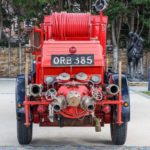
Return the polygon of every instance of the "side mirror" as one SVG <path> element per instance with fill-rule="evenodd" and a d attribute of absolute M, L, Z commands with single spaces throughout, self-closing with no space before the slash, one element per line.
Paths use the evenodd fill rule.
<path fill-rule="evenodd" d="M 97 0 L 95 4 L 95 8 L 97 12 L 99 12 L 105 10 L 107 8 L 108 4 L 106 1 L 107 0 Z"/>

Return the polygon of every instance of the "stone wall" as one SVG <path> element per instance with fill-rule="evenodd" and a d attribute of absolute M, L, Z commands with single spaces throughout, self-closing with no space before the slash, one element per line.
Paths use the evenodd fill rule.
<path fill-rule="evenodd" d="M 143 63 L 143 67 L 144 79 L 146 80 L 148 77 L 148 69 L 150 66 L 150 51 L 146 51 L 144 52 Z M 119 56 L 119 58 L 122 62 L 122 69 L 124 73 L 128 73 L 128 64 L 127 60 L 126 49 L 120 49 Z M 112 52 L 108 52 L 107 55 L 107 63 L 109 67 L 113 68 L 113 56 Z"/>
<path fill-rule="evenodd" d="M 128 68 L 127 61 L 126 49 L 120 49 L 119 54 L 119 58 L 121 62 L 122 60 L 122 69 L 124 73 L 127 73 L 128 72 Z M 113 71 L 113 52 L 111 51 L 109 52 L 107 52 L 107 61 L 108 67 L 112 68 Z"/>
<path fill-rule="evenodd" d="M 146 51 L 145 53 L 144 51 L 143 64 L 143 69 L 144 75 L 144 79 L 147 79 L 148 75 L 148 69 L 150 66 L 150 51 Z M 122 69 L 124 73 L 128 73 L 128 65 L 127 60 L 126 49 L 120 49 L 119 56 L 119 57 L 122 62 Z M 109 67 L 113 68 L 113 56 L 112 52 L 108 52 L 107 55 L 107 63 Z"/>
<path fill-rule="evenodd" d="M 1 48 L 0 46 L 0 77 L 15 77 L 20 73 L 24 73 L 24 66 L 25 60 L 24 49 L 22 49 L 21 54 L 21 64 L 20 61 L 19 49 L 17 48 L 10 48 L 12 49 L 5 48 Z M 128 73 L 128 67 L 127 62 L 126 49 L 120 49 L 119 56 L 121 57 L 119 57 L 122 62 L 122 69 L 124 73 Z M 144 55 L 143 60 L 144 76 L 146 80 L 147 78 L 148 67 L 150 67 L 150 52 L 145 52 Z M 113 68 L 113 57 L 112 52 L 108 52 L 107 55 L 107 62 L 108 66 Z M 20 70 L 20 66 L 21 65 L 21 67 L 21 72 Z"/>
<path fill-rule="evenodd" d="M 143 62 L 144 74 L 144 78 L 147 79 L 148 77 L 148 69 L 150 66 L 150 50 L 148 53 L 148 51 L 144 53 Z"/>
<path fill-rule="evenodd" d="M 22 69 L 20 73 L 20 64 L 19 53 L 19 49 L 15 48 L 10 48 L 12 49 L 6 48 L 1 48 L 0 46 L 0 77 L 15 77 L 18 75 L 16 74 L 23 73 L 24 71 L 24 59 L 25 61 L 24 54 L 23 50 L 22 48 L 21 63 L 21 67 Z"/>

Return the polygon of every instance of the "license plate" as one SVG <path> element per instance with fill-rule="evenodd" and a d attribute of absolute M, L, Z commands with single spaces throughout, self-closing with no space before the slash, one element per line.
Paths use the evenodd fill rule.
<path fill-rule="evenodd" d="M 86 65 L 84 66 L 90 65 L 94 65 L 94 55 L 92 54 L 82 54 L 78 55 L 52 55 L 51 58 L 51 62 L 52 66 L 71 66 L 69 65 L 73 66 L 84 65 L 82 66 Z"/>

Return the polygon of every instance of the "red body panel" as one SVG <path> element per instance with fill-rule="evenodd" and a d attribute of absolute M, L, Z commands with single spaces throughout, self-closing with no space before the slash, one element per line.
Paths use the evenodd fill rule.
<path fill-rule="evenodd" d="M 99 41 L 58 41 L 49 41 L 51 40 L 44 42 L 43 47 L 42 55 L 41 66 L 40 65 L 41 70 L 37 76 L 38 80 L 37 78 L 38 83 L 43 83 L 44 81 L 44 76 L 51 75 L 57 75 L 63 72 L 66 72 L 70 74 L 70 75 L 74 75 L 80 72 L 84 72 L 88 74 L 89 75 L 95 74 L 99 74 L 103 77 L 105 69 L 105 62 L 103 54 L 103 49 L 99 42 Z M 89 67 L 90 66 L 68 66 L 70 67 L 63 66 L 61 67 L 62 66 L 55 67 L 57 66 L 52 66 L 51 61 L 51 56 L 56 54 L 65 55 L 69 54 L 69 48 L 73 46 L 75 46 L 77 50 L 76 54 L 94 54 L 94 65 Z M 90 71 L 89 73 L 89 69 L 91 67 Z"/>

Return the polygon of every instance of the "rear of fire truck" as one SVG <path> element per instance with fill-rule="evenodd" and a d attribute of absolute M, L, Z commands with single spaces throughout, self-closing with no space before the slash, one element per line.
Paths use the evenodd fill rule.
<path fill-rule="evenodd" d="M 109 72 L 107 71 L 106 60 L 106 43 L 107 23 L 108 19 L 101 11 L 99 15 L 92 15 L 89 13 L 69 13 L 64 12 L 60 13 L 53 13 L 50 15 L 44 17 L 44 23 L 40 24 L 40 28 L 34 28 L 32 31 L 32 37 L 31 44 L 26 49 L 26 67 L 24 75 L 18 75 L 16 82 L 16 103 L 17 125 L 17 134 L 19 143 L 23 145 L 28 144 L 32 141 L 32 132 L 33 124 L 39 124 L 39 126 L 60 127 L 66 127 L 70 126 L 75 127 L 95 127 L 95 132 L 100 132 L 102 127 L 106 124 L 110 124 L 111 132 L 111 136 L 113 144 L 120 145 L 124 144 L 126 140 L 127 130 L 127 123 L 130 119 L 130 101 L 126 76 L 120 74 Z M 31 72 L 29 72 L 29 55 L 33 54 L 35 59 Z"/>

